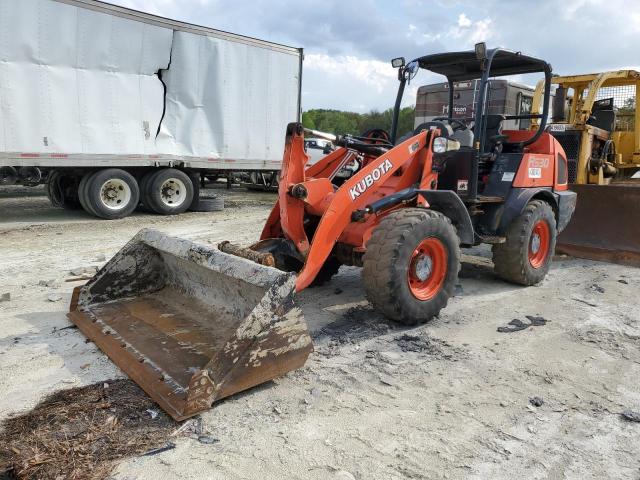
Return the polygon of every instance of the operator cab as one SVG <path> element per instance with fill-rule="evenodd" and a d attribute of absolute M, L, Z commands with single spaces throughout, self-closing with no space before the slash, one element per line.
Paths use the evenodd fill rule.
<path fill-rule="evenodd" d="M 473 51 L 443 53 L 423 56 L 406 64 L 402 58 L 392 59 L 392 65 L 398 69 L 399 86 L 390 140 L 395 143 L 397 131 L 397 117 L 405 86 L 423 69 L 446 76 L 449 96 L 446 115 L 434 118 L 417 126 L 414 135 L 425 129 L 438 129 L 441 136 L 458 141 L 461 149 L 438 155 L 439 173 L 438 189 L 456 191 L 465 203 L 487 202 L 492 198 L 497 202 L 503 200 L 511 184 L 503 181 L 503 172 L 515 172 L 524 152 L 540 138 L 546 127 L 551 85 L 551 66 L 543 60 L 500 48 L 487 50 L 485 43 L 479 43 Z M 545 75 L 545 94 L 542 114 L 532 112 L 513 115 L 492 114 L 490 103 L 490 82 L 493 78 L 540 72 Z M 454 116 L 455 108 L 455 83 L 475 81 L 479 83 L 471 114 L 467 117 Z M 537 130 L 521 131 L 503 129 L 505 121 L 540 119 Z"/>

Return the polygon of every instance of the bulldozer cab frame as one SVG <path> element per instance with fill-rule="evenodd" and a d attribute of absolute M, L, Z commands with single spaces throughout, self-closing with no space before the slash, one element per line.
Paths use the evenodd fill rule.
<path fill-rule="evenodd" d="M 610 183 L 611 179 L 623 179 L 631 177 L 636 171 L 640 170 L 640 110 L 636 108 L 636 95 L 640 88 L 640 72 L 632 70 L 619 70 L 596 73 L 552 77 L 552 84 L 557 86 L 555 99 L 552 111 L 552 122 L 547 128 L 563 145 L 568 154 L 570 183 L 603 185 Z M 539 110 L 543 97 L 544 84 L 540 81 L 535 89 L 532 110 Z M 532 122 L 532 128 L 538 128 L 537 119 Z"/>
<path fill-rule="evenodd" d="M 588 74 L 552 77 L 552 84 L 557 85 L 551 122 L 546 129 L 562 144 L 567 155 L 570 189 L 578 194 L 578 204 L 571 224 L 558 238 L 558 251 L 578 257 L 629 265 L 640 266 L 640 225 L 637 207 L 640 203 L 640 179 L 634 178 L 640 170 L 640 111 L 637 107 L 637 93 L 640 88 L 640 72 L 631 69 Z M 544 88 L 540 81 L 536 88 L 533 101 L 533 109 L 539 109 Z"/>

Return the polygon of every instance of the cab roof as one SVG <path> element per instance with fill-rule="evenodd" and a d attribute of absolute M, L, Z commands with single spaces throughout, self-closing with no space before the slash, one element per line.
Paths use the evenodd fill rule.
<path fill-rule="evenodd" d="M 451 81 L 471 80 L 482 77 L 481 61 L 476 56 L 475 51 L 462 51 L 427 55 L 416 59 L 420 67 L 444 75 Z M 520 53 L 498 48 L 486 51 L 489 58 L 493 55 L 491 63 L 491 76 L 493 77 L 540 72 L 552 69 L 546 61 Z"/>

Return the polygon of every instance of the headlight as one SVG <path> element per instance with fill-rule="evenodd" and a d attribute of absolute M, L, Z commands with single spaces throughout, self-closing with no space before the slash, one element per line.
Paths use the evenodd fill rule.
<path fill-rule="evenodd" d="M 432 148 L 434 153 L 444 153 L 448 151 L 454 151 L 460 149 L 460 144 L 457 140 L 452 140 L 442 137 L 438 137 L 434 139 Z"/>
<path fill-rule="evenodd" d="M 433 144 L 433 152 L 436 153 L 445 153 L 447 150 L 447 139 L 443 137 L 438 137 L 434 139 Z"/>

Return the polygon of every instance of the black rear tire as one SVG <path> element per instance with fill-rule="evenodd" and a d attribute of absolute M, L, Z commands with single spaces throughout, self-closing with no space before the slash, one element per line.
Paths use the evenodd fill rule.
<path fill-rule="evenodd" d="M 448 218 L 439 212 L 418 208 L 406 208 L 387 215 L 375 229 L 367 245 L 367 250 L 363 257 L 363 277 L 365 290 L 368 300 L 387 317 L 407 325 L 414 325 L 426 322 L 437 316 L 453 294 L 460 267 L 460 256 L 459 239 L 455 229 Z M 422 254 L 421 249 L 425 242 L 437 246 L 439 255 Z M 421 277 L 416 280 L 413 274 L 417 272 L 419 261 L 421 266 Z M 421 286 L 430 287 L 422 291 Z"/>
<path fill-rule="evenodd" d="M 492 250 L 493 256 L 494 270 L 497 275 L 507 281 L 528 286 L 537 284 L 542 281 L 548 272 L 555 249 L 557 234 L 556 220 L 554 212 L 550 205 L 543 200 L 534 200 L 528 203 L 521 215 L 512 222 L 507 231 L 505 243 L 493 245 Z M 534 230 L 539 228 L 538 247 L 535 252 Z M 543 237 L 548 235 L 546 245 Z M 545 252 L 538 253 L 542 247 Z"/>
<path fill-rule="evenodd" d="M 117 219 L 126 217 L 134 211 L 139 202 L 139 188 L 136 179 L 126 171 L 115 168 L 111 168 L 97 171 L 87 178 L 84 185 L 84 200 L 88 211 L 103 219 Z"/>
<path fill-rule="evenodd" d="M 179 170 L 172 168 L 166 168 L 153 173 L 146 182 L 143 178 L 144 185 L 143 202 L 150 208 L 158 214 L 167 215 L 179 214 L 185 212 L 192 204 L 194 196 L 194 188 L 191 178 L 185 173 Z"/>

